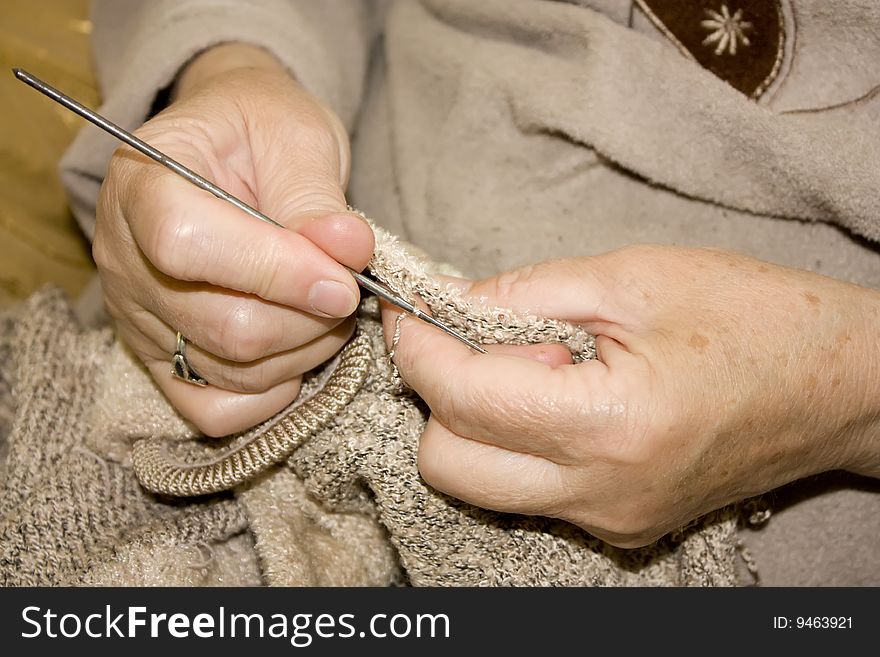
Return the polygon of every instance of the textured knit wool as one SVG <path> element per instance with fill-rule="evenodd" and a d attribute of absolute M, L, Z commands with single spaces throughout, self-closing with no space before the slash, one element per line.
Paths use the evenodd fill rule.
<path fill-rule="evenodd" d="M 99 387 L 112 383 L 100 374 L 114 354 L 114 337 L 109 331 L 80 331 L 60 291 L 49 291 L 36 294 L 19 314 L 16 322 L 3 322 L 2 351 L 11 352 L 15 369 L 9 381 L 15 413 L 9 435 L 0 506 L 0 582 L 4 585 L 72 585 L 88 583 L 124 585 L 194 585 L 220 582 L 243 583 L 259 581 L 256 570 L 237 565 L 246 544 L 247 517 L 231 495 L 181 505 L 156 499 L 142 491 L 128 467 L 89 448 L 90 422 L 96 403 L 100 401 Z M 135 399 L 116 398 L 121 417 Z M 208 550 L 217 557 L 207 564 L 204 555 Z"/>
<path fill-rule="evenodd" d="M 706 517 L 648 547 L 635 550 L 614 549 L 570 524 L 550 519 L 502 514 L 480 509 L 437 492 L 425 484 L 417 469 L 418 440 L 428 415 L 423 402 L 402 383 L 388 356 L 375 298 L 362 302 L 354 343 L 362 356 L 348 362 L 361 369 L 357 377 L 345 368 L 345 353 L 307 380 L 301 399 L 272 419 L 245 433 L 218 441 L 198 437 L 166 403 L 145 372 L 107 330 L 79 330 L 60 293 L 50 291 L 36 295 L 16 318 L 6 322 L 1 348 L 11 351 L 17 366 L 11 384 L 15 401 L 0 520 L 0 572 L 3 584 L 145 584 L 398 585 L 734 585 L 737 554 L 734 511 L 729 509 Z M 488 307 L 467 299 L 431 278 L 427 265 L 378 228 L 377 247 L 370 269 L 376 277 L 406 296 L 421 295 L 431 311 L 482 343 L 564 342 L 579 361 L 594 356 L 592 337 L 576 326 Z M 291 446 L 281 463 L 255 469 L 228 491 L 188 498 L 152 495 L 139 486 L 132 463 L 132 445 L 163 444 L 162 456 L 174 465 L 205 469 L 255 442 Z M 313 406 L 335 409 L 331 417 L 313 423 Z M 334 385 L 334 377 L 356 382 L 350 387 Z M 161 477 L 150 487 L 162 489 Z"/>

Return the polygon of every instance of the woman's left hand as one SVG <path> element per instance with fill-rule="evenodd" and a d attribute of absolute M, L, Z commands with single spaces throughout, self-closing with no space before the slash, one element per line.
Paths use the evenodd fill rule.
<path fill-rule="evenodd" d="M 710 511 L 808 475 L 834 468 L 880 477 L 880 293 L 803 271 L 788 269 L 727 252 L 667 247 L 630 247 L 597 257 L 548 262 L 468 285 L 468 293 L 500 306 L 579 323 L 597 336 L 598 359 L 574 365 L 562 346 L 489 347 L 490 355 L 480 355 L 416 319 L 405 318 L 395 358 L 403 378 L 424 398 L 432 412 L 420 443 L 419 465 L 423 478 L 435 488 L 476 505 L 501 511 L 555 517 L 574 523 L 606 541 L 622 547 L 642 546 Z M 393 334 L 396 309 L 383 307 L 386 336 Z"/>

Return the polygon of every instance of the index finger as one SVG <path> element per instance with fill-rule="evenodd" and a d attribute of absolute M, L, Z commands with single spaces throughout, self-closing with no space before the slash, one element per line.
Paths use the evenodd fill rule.
<path fill-rule="evenodd" d="M 156 269 L 176 280 L 206 282 L 216 286 L 256 295 L 264 299 L 328 317 L 344 317 L 355 310 L 359 297 L 358 287 L 348 271 L 306 237 L 296 232 L 261 222 L 228 203 L 192 186 L 169 172 L 146 179 L 137 193 L 137 201 L 129 204 L 128 222 L 135 240 L 143 253 Z M 362 223 L 358 217 L 344 213 L 333 213 L 328 216 L 311 219 L 344 227 L 348 223 Z M 372 240 L 371 233 L 362 237 Z"/>
<path fill-rule="evenodd" d="M 435 417 L 446 427 L 458 435 L 515 451 L 543 457 L 560 463 L 567 462 L 575 451 L 570 440 L 585 437 L 601 428 L 606 420 L 597 409 L 608 403 L 602 391 L 608 367 L 598 361 L 589 361 L 576 365 L 556 365 L 503 353 L 478 354 L 432 327 L 408 316 L 401 323 L 400 339 L 395 350 L 395 362 L 403 378 L 427 403 Z M 393 322 L 397 312 L 387 307 L 382 311 L 387 322 Z"/>

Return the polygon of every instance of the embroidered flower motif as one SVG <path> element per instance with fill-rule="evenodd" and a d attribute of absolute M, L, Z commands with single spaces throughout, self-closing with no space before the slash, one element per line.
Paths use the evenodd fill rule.
<path fill-rule="evenodd" d="M 730 55 L 736 55 L 738 43 L 748 47 L 751 43 L 744 32 L 752 27 L 752 23 L 742 20 L 743 13 L 741 9 L 731 14 L 726 4 L 722 4 L 720 12 L 706 9 L 706 13 L 710 18 L 700 22 L 703 27 L 713 31 L 702 41 L 703 45 L 716 44 L 715 55 L 720 55 L 727 49 Z"/>

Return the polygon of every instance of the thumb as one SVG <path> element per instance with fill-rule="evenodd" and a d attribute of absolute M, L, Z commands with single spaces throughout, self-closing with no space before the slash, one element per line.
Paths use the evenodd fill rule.
<path fill-rule="evenodd" d="M 349 161 L 347 141 L 345 137 L 315 128 L 305 132 L 310 138 L 301 137 L 291 143 L 276 143 L 281 152 L 270 153 L 259 165 L 259 180 L 261 189 L 257 193 L 262 210 L 284 226 L 306 237 L 333 259 L 358 271 L 364 268 L 372 255 L 374 244 L 372 230 L 358 215 L 348 210 L 344 187 L 348 174 Z"/>
<path fill-rule="evenodd" d="M 585 323 L 608 318 L 600 317 L 600 311 L 607 296 L 607 286 L 598 266 L 600 258 L 580 258 L 549 261 L 516 269 L 470 284 L 467 295 L 481 297 L 488 303 L 519 312 L 533 314 L 543 317 L 561 319 L 577 323 Z"/>
<path fill-rule="evenodd" d="M 335 260 L 357 271 L 361 271 L 365 268 L 373 253 L 375 242 L 372 230 L 361 217 L 353 213 L 346 211 L 321 214 L 312 212 L 300 215 L 295 221 L 296 231 L 308 239 Z"/>

